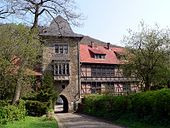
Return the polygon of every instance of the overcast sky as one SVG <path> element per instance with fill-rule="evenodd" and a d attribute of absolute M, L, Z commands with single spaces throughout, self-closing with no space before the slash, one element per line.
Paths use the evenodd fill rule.
<path fill-rule="evenodd" d="M 123 39 L 123 35 L 127 35 L 127 29 L 131 28 L 129 29 L 135 30 L 138 28 L 139 22 L 143 20 L 148 25 L 152 26 L 157 23 L 160 27 L 165 27 L 170 26 L 170 0 L 75 0 L 77 3 L 78 7 L 82 13 L 86 16 L 86 20 L 82 21 L 85 24 L 81 27 L 77 28 L 73 28 L 76 33 L 79 33 L 91 36 L 92 37 L 99 39 L 103 41 L 112 43 L 113 44 L 122 45 L 119 41 Z"/>

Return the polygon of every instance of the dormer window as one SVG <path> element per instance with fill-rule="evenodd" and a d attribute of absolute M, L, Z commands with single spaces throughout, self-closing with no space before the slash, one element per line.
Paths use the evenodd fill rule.
<path fill-rule="evenodd" d="M 97 59 L 105 59 L 106 53 L 105 53 L 101 50 L 97 48 L 94 48 L 89 50 L 91 54 L 91 57 Z"/>
<path fill-rule="evenodd" d="M 94 57 L 96 59 L 105 59 L 105 54 L 95 54 Z"/>

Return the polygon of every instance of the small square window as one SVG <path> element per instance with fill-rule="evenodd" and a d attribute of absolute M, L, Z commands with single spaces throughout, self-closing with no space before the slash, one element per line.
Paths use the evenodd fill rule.
<path fill-rule="evenodd" d="M 56 44 L 55 47 L 55 53 L 62 54 L 68 54 L 68 45 L 64 44 Z"/>
<path fill-rule="evenodd" d="M 95 54 L 94 57 L 96 59 L 105 59 L 105 55 L 101 54 Z"/>

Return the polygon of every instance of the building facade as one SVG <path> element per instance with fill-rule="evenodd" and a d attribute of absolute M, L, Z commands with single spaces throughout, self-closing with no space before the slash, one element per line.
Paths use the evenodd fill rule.
<path fill-rule="evenodd" d="M 44 46 L 43 51 L 43 65 L 42 63 L 43 68 L 43 72 L 51 72 L 54 76 L 54 85 L 56 90 L 65 103 L 64 108 L 65 113 L 69 110 L 73 110 L 73 103 L 77 102 L 79 99 L 80 95 L 79 82 L 80 84 L 79 73 L 79 44 L 80 39 L 81 41 L 82 35 L 76 34 L 73 32 L 69 25 L 67 21 L 60 16 L 57 17 L 57 18 L 52 21 L 49 27 L 43 30 L 43 33 L 40 34 L 42 38 Z"/>
<path fill-rule="evenodd" d="M 128 77 L 128 78 L 123 75 L 123 71 L 121 67 L 125 62 L 126 61 L 125 56 L 125 49 L 121 47 L 112 47 L 108 42 L 104 45 L 100 45 L 96 44 L 92 41 L 91 44 L 80 44 L 80 61 L 81 65 L 80 69 L 81 73 L 81 94 L 84 95 L 94 93 L 98 93 L 100 94 L 105 93 L 109 93 L 117 95 L 120 95 L 132 92 L 138 91 L 138 82 L 136 78 L 131 76 L 132 77 Z"/>
<path fill-rule="evenodd" d="M 43 53 L 43 61 L 42 68 L 43 72 L 52 72 L 54 77 L 54 85 L 57 91 L 64 102 L 64 110 L 65 112 L 74 110 L 74 104 L 80 101 L 80 97 L 87 94 L 98 93 L 118 93 L 120 94 L 124 92 L 134 91 L 138 90 L 137 82 L 136 78 L 126 78 L 123 76 L 123 72 L 120 65 L 124 64 L 124 48 L 116 46 L 106 43 L 100 41 L 89 37 L 74 33 L 71 28 L 69 24 L 65 19 L 60 16 L 56 17 L 51 23 L 49 27 L 45 28 L 40 35 L 42 38 L 44 44 Z"/>

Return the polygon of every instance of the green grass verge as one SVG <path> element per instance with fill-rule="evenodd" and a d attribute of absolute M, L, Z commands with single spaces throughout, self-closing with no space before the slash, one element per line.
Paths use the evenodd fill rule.
<path fill-rule="evenodd" d="M 5 125 L 0 126 L 2 128 L 58 128 L 58 126 L 56 120 L 54 119 L 49 120 L 45 117 L 28 117 L 30 116 L 27 117 L 23 120 L 12 122 L 8 123 Z"/>

